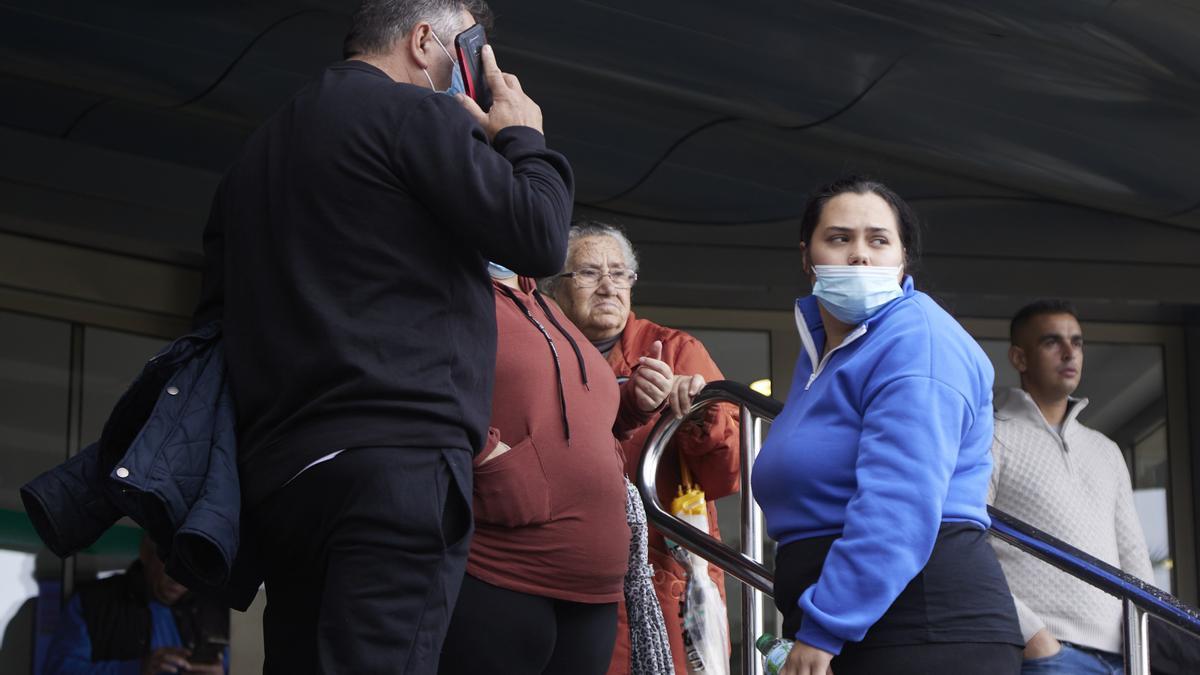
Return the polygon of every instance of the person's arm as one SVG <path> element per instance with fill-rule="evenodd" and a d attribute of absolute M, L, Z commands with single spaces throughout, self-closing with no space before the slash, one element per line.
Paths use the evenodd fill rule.
<path fill-rule="evenodd" d="M 224 292 L 225 283 L 224 214 L 223 194 L 224 182 L 218 187 L 211 206 L 209 217 L 203 236 L 204 265 L 199 303 L 193 312 L 193 328 L 198 328 L 213 321 L 223 318 Z"/>
<path fill-rule="evenodd" d="M 638 405 L 637 384 L 631 377 L 619 386 L 620 396 L 618 411 L 613 428 L 614 436 L 622 442 L 631 438 L 637 429 L 646 424 L 666 405 L 665 398 L 658 410 L 648 411 L 642 410 Z"/>
<path fill-rule="evenodd" d="M 1117 475 L 1117 499 L 1114 524 L 1118 548 L 1120 567 L 1123 571 L 1139 578 L 1149 584 L 1155 584 L 1153 568 L 1143 530 L 1134 505 L 1130 475 L 1118 448 L 1114 445 L 1111 449 L 1111 455 L 1114 459 L 1112 469 Z"/>
<path fill-rule="evenodd" d="M 106 661 L 92 662 L 91 657 L 92 647 L 83 616 L 80 598 L 77 594 L 68 603 L 60 618 L 59 624 L 50 644 L 42 672 L 46 675 L 141 675 L 141 659 L 123 661 Z"/>
<path fill-rule="evenodd" d="M 675 435 L 673 444 L 696 481 L 704 491 L 707 499 L 714 500 L 737 492 L 740 488 L 740 426 L 732 404 L 720 403 L 709 407 L 699 419 L 684 424 Z M 690 407 L 691 399 L 706 383 L 726 379 L 702 344 L 692 337 L 681 344 L 679 349 L 673 356 L 672 366 L 680 381 L 681 406 Z M 697 376 L 702 379 L 696 381 L 697 387 L 692 387 L 688 380 Z"/>
<path fill-rule="evenodd" d="M 1011 593 L 1017 615 L 1022 638 L 1027 645 L 1025 658 L 1035 658 L 1042 655 L 1045 650 L 1057 651 L 1057 643 L 1045 628 L 1044 622 L 1038 614 L 1024 603 L 1017 594 Z M 992 448 L 993 467 L 989 479 L 987 501 L 990 506 L 995 504 L 1006 463 L 1007 448 L 998 440 L 993 439 Z M 1046 644 L 1046 637 L 1052 642 Z M 1009 544 L 999 544 L 1004 547 Z"/>
<path fill-rule="evenodd" d="M 842 535 L 832 544 L 817 582 L 803 592 L 798 603 L 805 614 L 797 640 L 836 656 L 846 641 L 860 641 L 928 561 L 941 523 L 942 511 L 963 438 L 975 424 L 988 424 L 990 437 L 991 416 L 977 419 L 972 407 L 960 392 L 936 379 L 910 375 L 887 382 L 867 401 L 855 470 L 857 490 L 847 504 Z"/>
<path fill-rule="evenodd" d="M 1012 596 L 1016 610 L 1023 639 L 1028 644 L 1037 633 L 1045 628 L 1044 622 L 1039 615 L 1026 605 L 1016 594 L 1012 592 Z M 988 505 L 995 505 L 1006 463 L 1007 448 L 998 440 L 994 439 L 992 446 L 993 467 L 989 479 L 987 501 Z"/>
<path fill-rule="evenodd" d="M 541 133 L 531 127 L 515 126 L 500 130 L 490 144 L 485 133 L 455 99 L 441 95 L 429 95 L 407 116 L 396 138 L 394 153 L 396 170 L 405 187 L 427 208 L 436 221 L 455 234 L 462 244 L 476 249 L 485 257 L 524 276 L 543 277 L 560 272 L 565 259 L 567 234 L 573 207 L 573 174 L 565 157 L 548 149 Z"/>

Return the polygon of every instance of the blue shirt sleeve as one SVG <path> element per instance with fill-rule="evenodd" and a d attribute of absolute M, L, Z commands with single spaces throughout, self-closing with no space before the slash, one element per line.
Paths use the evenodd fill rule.
<path fill-rule="evenodd" d="M 82 612 L 81 602 L 77 594 L 68 603 L 50 645 L 43 671 L 46 675 L 140 675 L 141 660 L 92 662 L 91 657 L 91 644 Z"/>
<path fill-rule="evenodd" d="M 837 655 L 846 641 L 860 641 L 928 561 L 940 527 L 943 507 L 964 436 L 974 423 L 974 410 L 960 392 L 938 380 L 921 376 L 907 376 L 885 384 L 866 405 L 855 470 L 857 490 L 847 505 L 842 536 L 832 544 L 817 582 L 805 590 L 798 602 L 804 616 L 797 640 Z"/>

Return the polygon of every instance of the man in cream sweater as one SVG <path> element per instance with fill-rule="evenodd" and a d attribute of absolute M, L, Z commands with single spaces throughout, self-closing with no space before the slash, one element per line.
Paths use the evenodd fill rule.
<path fill-rule="evenodd" d="M 1118 446 L 1104 435 L 1081 424 L 1077 418 L 1089 401 L 1071 397 L 1080 380 L 1083 366 L 1083 337 L 1074 307 L 1063 301 L 1038 301 L 1020 310 L 1011 322 L 1009 360 L 1020 375 L 1021 387 L 1000 391 L 995 400 L 994 467 L 989 489 L 990 504 L 1128 573 L 1152 583 L 1153 575 L 1145 539 L 1134 508 L 1129 473 Z M 1042 673 L 1099 674 L 1122 673 L 1121 601 L 998 540 L 992 542 L 1011 587 L 1026 644 L 1023 674 Z"/>

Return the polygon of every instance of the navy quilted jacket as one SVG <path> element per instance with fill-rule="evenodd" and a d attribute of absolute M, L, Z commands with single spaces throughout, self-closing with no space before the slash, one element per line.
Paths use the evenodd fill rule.
<path fill-rule="evenodd" d="M 117 403 L 99 439 L 71 459 L 26 484 L 20 491 L 27 513 L 47 547 L 59 556 L 71 555 L 90 545 L 123 516 L 129 516 L 151 535 L 166 563 L 168 574 L 190 589 L 220 594 L 239 610 L 247 607 L 259 585 L 248 555 L 238 556 L 241 494 L 237 466 L 236 421 L 232 398 L 226 377 L 220 323 L 214 322 L 175 340 L 147 363 L 142 372 Z"/>

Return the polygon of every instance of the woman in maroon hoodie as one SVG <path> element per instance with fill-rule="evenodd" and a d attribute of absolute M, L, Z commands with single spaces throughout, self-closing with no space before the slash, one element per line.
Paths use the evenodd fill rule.
<path fill-rule="evenodd" d="M 466 573 L 442 652 L 439 672 L 444 675 L 490 673 L 538 673 L 603 674 L 608 666 L 617 628 L 617 603 L 621 598 L 631 541 L 625 510 L 624 457 L 614 436 L 621 391 L 604 359 L 561 311 L 543 298 L 532 281 L 492 265 L 498 332 L 496 375 L 489 440 L 474 462 L 474 527 Z M 626 385 L 642 410 L 657 410 L 670 392 L 672 373 L 663 362 L 649 358 Z"/>

